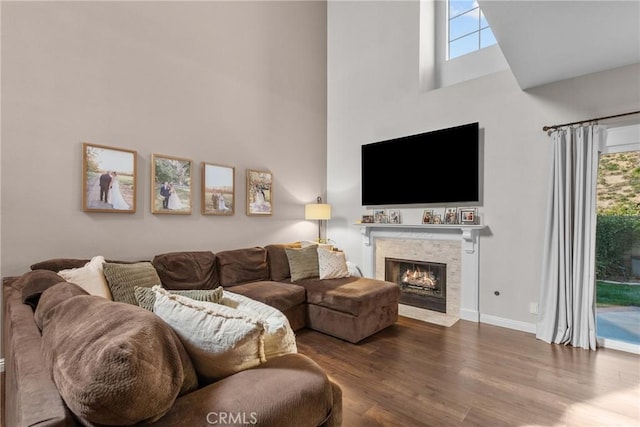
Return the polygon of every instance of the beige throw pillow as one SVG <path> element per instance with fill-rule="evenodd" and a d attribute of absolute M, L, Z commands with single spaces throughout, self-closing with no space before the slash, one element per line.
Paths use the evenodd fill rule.
<path fill-rule="evenodd" d="M 105 260 L 103 256 L 95 256 L 87 263 L 83 267 L 77 268 L 65 269 L 58 272 L 58 275 L 67 281 L 76 284 L 92 295 L 99 296 L 111 300 L 113 299 L 106 279 L 104 273 L 104 266 Z"/>
<path fill-rule="evenodd" d="M 266 329 L 264 339 L 264 346 L 265 358 L 269 360 L 275 357 L 289 353 L 297 353 L 297 348 L 295 335 L 286 316 L 280 311 L 273 307 L 245 296 L 227 291 L 223 291 L 223 296 L 220 301 L 220 304 L 236 309 L 247 315 L 260 320 L 264 323 Z"/>
<path fill-rule="evenodd" d="M 178 295 L 172 294 L 158 286 L 153 286 L 156 296 L 154 312 L 172 328 L 181 340 L 190 357 L 202 383 L 210 383 L 246 369 L 254 367 L 266 361 L 264 350 L 265 325 L 259 320 L 248 316 L 240 311 L 224 305 L 197 301 Z"/>
<path fill-rule="evenodd" d="M 146 287 L 150 288 L 156 285 L 161 285 L 161 281 L 153 265 L 149 262 L 140 262 L 131 264 L 109 263 L 104 263 L 104 273 L 108 283 L 114 301 L 123 302 L 134 305 L 139 305 L 135 296 L 135 287 Z"/>
<path fill-rule="evenodd" d="M 341 251 L 336 251 L 319 248 L 317 249 L 319 268 L 319 275 L 320 279 L 328 279 L 349 277 L 350 273 L 346 261 L 345 253 Z"/>
<path fill-rule="evenodd" d="M 307 278 L 315 277 L 319 277 L 318 254 L 316 247 L 312 245 L 305 248 L 285 248 L 289 264 L 292 282 Z"/>

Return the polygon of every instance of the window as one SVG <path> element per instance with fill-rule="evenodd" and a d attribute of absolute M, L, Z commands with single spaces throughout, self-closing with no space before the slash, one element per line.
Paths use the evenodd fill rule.
<path fill-rule="evenodd" d="M 449 60 L 481 49 L 496 44 L 496 40 L 476 0 L 450 0 L 448 3 L 448 42 L 447 59 Z"/>

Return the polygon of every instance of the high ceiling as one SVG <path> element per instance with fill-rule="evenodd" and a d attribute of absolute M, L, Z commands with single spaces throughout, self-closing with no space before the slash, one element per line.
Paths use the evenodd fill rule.
<path fill-rule="evenodd" d="M 581 0 L 558 1 L 544 0 L 533 1 L 509 0 L 478 0 L 506 59 L 521 88 L 526 89 L 553 82 L 636 63 L 640 63 L 640 0 L 611 1 Z"/>

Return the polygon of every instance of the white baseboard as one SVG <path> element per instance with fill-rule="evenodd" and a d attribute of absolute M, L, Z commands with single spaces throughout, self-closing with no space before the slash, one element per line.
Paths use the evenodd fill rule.
<path fill-rule="evenodd" d="M 616 350 L 628 352 L 636 354 L 640 354 L 640 345 L 604 338 L 598 337 L 597 342 L 598 346 L 603 348 Z"/>
<path fill-rule="evenodd" d="M 462 309 L 460 309 L 460 317 L 461 319 L 478 323 L 480 318 L 478 311 L 474 310 Z"/>
<path fill-rule="evenodd" d="M 521 331 L 536 334 L 536 324 L 534 324 L 512 320 L 490 315 L 480 314 L 480 322 L 507 328 Z"/>
<path fill-rule="evenodd" d="M 5 368 L 4 358 L 3 358 L 1 359 L 0 360 L 0 373 L 5 371 L 4 367 Z"/>

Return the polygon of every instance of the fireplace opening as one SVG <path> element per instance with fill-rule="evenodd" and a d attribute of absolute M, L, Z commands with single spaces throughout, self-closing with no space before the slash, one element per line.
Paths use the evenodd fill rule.
<path fill-rule="evenodd" d="M 446 264 L 422 261 L 391 258 L 385 258 L 385 280 L 399 284 L 401 291 L 400 303 L 436 311 L 446 314 Z"/>

